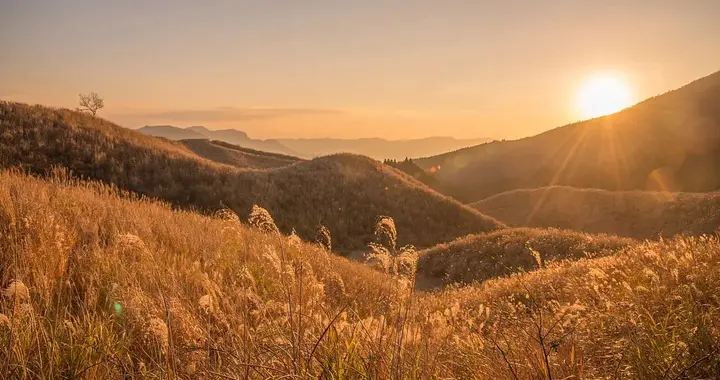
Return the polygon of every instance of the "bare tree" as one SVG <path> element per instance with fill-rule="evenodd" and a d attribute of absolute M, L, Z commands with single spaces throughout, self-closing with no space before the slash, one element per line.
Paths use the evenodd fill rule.
<path fill-rule="evenodd" d="M 96 92 L 92 92 L 89 94 L 79 94 L 79 106 L 77 109 L 78 111 L 85 112 L 95 115 L 99 109 L 104 108 L 104 101 Z"/>

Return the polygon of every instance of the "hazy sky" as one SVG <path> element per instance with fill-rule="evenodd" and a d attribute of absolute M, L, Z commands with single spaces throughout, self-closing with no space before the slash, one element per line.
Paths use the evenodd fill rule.
<path fill-rule="evenodd" d="M 596 71 L 614 70 L 623 74 L 638 100 L 663 92 L 720 69 L 720 0 L 524 0 L 407 0 L 315 0 L 202 1 L 0 0 L 0 99 L 73 107 L 79 92 L 96 91 L 105 98 L 106 106 L 99 114 L 126 127 L 136 128 L 148 124 L 203 125 L 213 128 L 239 128 L 256 137 L 368 137 L 408 138 L 434 135 L 509 138 L 531 135 L 581 118 L 575 102 L 583 81 Z"/>

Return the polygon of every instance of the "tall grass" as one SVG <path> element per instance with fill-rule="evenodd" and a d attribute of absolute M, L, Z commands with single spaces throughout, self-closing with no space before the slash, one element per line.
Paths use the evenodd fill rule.
<path fill-rule="evenodd" d="M 413 270 L 405 271 L 399 259 L 384 273 L 334 255 L 317 244 L 298 241 L 297 236 L 269 233 L 241 221 L 245 219 L 227 210 L 210 217 L 180 210 L 99 184 L 73 181 L 57 173 L 48 182 L 11 172 L 0 172 L 0 285 L 3 289 L 0 315 L 0 378 L 251 378 L 406 378 L 554 379 L 571 378 L 713 378 L 720 368 L 719 346 L 720 332 L 720 242 L 716 237 L 684 238 L 637 245 L 607 257 L 555 263 L 543 261 L 543 269 L 460 288 L 428 293 L 412 290 Z M 391 218 L 381 218 L 377 226 L 377 249 L 398 259 L 403 250 L 393 244 Z"/>

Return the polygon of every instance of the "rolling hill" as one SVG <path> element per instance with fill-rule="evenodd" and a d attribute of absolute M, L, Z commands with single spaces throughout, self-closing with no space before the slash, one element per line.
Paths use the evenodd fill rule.
<path fill-rule="evenodd" d="M 418 262 L 418 287 L 423 288 L 440 288 L 453 284 L 467 284 L 510 275 L 519 272 L 535 270 L 555 261 L 568 260 L 576 260 L 589 257 L 599 257 L 611 255 L 627 247 L 637 244 L 635 240 L 608 235 L 594 235 L 555 229 L 510 228 L 483 234 L 470 235 L 449 243 L 441 244 L 421 252 Z"/>
<path fill-rule="evenodd" d="M 333 247 L 343 252 L 364 248 L 371 239 L 375 219 L 380 215 L 390 215 L 397 221 L 403 242 L 425 247 L 472 233 L 492 230 L 502 227 L 501 223 L 430 189 L 406 175 L 369 158 L 352 155 L 335 155 L 264 170 L 241 168 L 216 163 L 198 156 L 181 144 L 148 136 L 118 126 L 104 120 L 73 111 L 3 101 L 0 105 L 0 165 L 4 167 L 20 166 L 34 173 L 45 173 L 54 166 L 66 167 L 75 175 L 111 183 L 123 189 L 164 200 L 174 205 L 212 211 L 226 205 L 244 217 L 255 203 L 269 210 L 282 231 L 289 232 L 294 228 L 301 237 L 311 240 L 319 223 L 329 228 L 333 239 Z"/>
<path fill-rule="evenodd" d="M 221 141 L 212 140 L 190 139 L 179 141 L 197 155 L 219 163 L 231 165 L 240 168 L 253 168 L 262 169 L 286 166 L 303 160 L 296 157 L 273 153 L 264 152 L 242 147 Z"/>
<path fill-rule="evenodd" d="M 513 141 L 498 141 L 414 161 L 425 170 L 437 169 L 435 176 L 441 183 L 436 187 L 446 194 L 468 203 L 510 190 L 558 185 L 615 190 L 655 190 L 697 192 L 713 191 L 720 188 L 720 84 L 720 71 L 678 89 L 647 100 L 618 113 L 557 128 L 535 136 Z"/>
<path fill-rule="evenodd" d="M 610 191 L 595 189 L 581 189 L 570 187 L 556 186 L 536 189 L 515 190 L 496 195 L 470 205 L 470 206 L 511 226 L 552 227 L 595 233 L 603 233 L 642 239 L 652 239 L 680 234 L 697 235 L 715 233 L 720 227 L 720 193 L 671 193 L 640 191 Z"/>

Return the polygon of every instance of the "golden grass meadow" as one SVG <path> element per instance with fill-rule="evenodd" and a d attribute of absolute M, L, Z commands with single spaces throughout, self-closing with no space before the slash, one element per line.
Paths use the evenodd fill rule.
<path fill-rule="evenodd" d="M 1 279 L 3 284 L 0 371 L 10 378 L 447 378 L 712 378 L 720 368 L 719 346 L 720 330 L 720 242 L 716 236 L 686 237 L 628 245 L 611 256 L 546 262 L 541 247 L 535 253 L 536 267 L 479 284 L 427 293 L 416 289 L 412 247 L 396 247 L 396 228 L 389 217 L 377 221 L 376 269 L 332 254 L 316 243 L 277 233 L 270 215 L 257 209 L 253 225 L 227 209 L 211 217 L 173 209 L 167 204 L 146 199 L 100 183 L 74 180 L 58 169 L 45 180 L 14 171 L 0 173 Z"/>
<path fill-rule="evenodd" d="M 433 141 L 461 144 L 455 137 L 408 140 L 360 139 L 250 139 L 244 131 L 160 125 L 148 129 L 202 137 L 177 141 L 130 130 L 103 118 L 105 101 L 97 94 L 81 95 L 77 110 L 0 100 L 0 379 L 214 379 L 573 380 L 607 379 L 720 380 L 720 132 L 720 72 L 631 107 L 629 87 L 615 77 L 600 77 L 583 90 L 583 109 L 592 119 L 517 140 L 498 140 L 429 157 L 378 160 L 359 154 L 314 155 L 335 145 L 375 151 L 433 149 Z M 248 123 L 295 116 L 334 117 L 348 112 L 309 108 L 220 108 L 209 113 L 218 121 L 231 116 Z M 306 147 L 303 158 L 291 156 L 283 141 Z M 208 115 L 206 110 L 185 111 L 152 115 Z M 420 119 L 423 112 L 403 111 Z"/>

